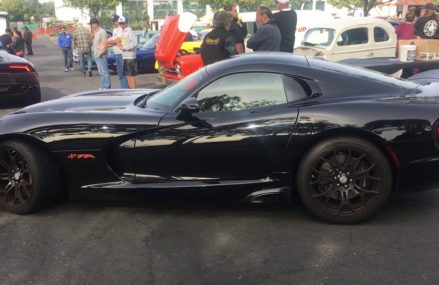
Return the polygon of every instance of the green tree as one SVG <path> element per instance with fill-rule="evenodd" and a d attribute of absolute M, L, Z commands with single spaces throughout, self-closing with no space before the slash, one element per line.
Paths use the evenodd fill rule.
<path fill-rule="evenodd" d="M 53 1 L 49 2 L 42 3 L 38 11 L 38 14 L 40 19 L 44 17 L 55 17 L 55 6 Z"/>
<path fill-rule="evenodd" d="M 64 2 L 71 7 L 81 9 L 82 11 L 87 10 L 89 11 L 89 15 L 93 17 L 97 17 L 102 9 L 114 9 L 120 3 L 124 3 L 128 1 L 126 0 L 65 0 Z"/>
<path fill-rule="evenodd" d="M 22 21 L 29 22 L 32 16 L 37 20 L 41 19 L 41 17 L 50 16 L 54 16 L 54 2 L 47 2 L 42 4 L 37 0 L 0 0 L 0 11 L 7 11 L 12 22 L 18 21 Z"/>

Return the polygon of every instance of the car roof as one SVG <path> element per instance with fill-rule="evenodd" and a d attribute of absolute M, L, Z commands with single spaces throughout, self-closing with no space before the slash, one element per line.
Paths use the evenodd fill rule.
<path fill-rule="evenodd" d="M 235 56 L 229 59 L 218 62 L 212 65 L 208 65 L 206 69 L 209 75 L 213 75 L 218 73 L 222 73 L 226 71 L 230 72 L 232 69 L 237 71 L 252 70 L 258 70 L 262 71 L 267 70 L 272 70 L 274 66 L 279 67 L 283 66 L 290 68 L 293 66 L 304 68 L 309 68 L 308 59 L 304 56 L 293 55 L 289 53 L 275 52 L 254 52 L 252 53 L 247 53 Z"/>
<path fill-rule="evenodd" d="M 388 27 L 393 28 L 391 24 L 386 21 L 382 19 L 371 17 L 368 17 L 364 18 L 347 18 L 337 19 L 322 23 L 314 27 L 315 28 L 328 28 L 338 30 L 343 29 L 347 27 L 351 27 L 359 25 L 376 25 L 384 27 Z"/>
<path fill-rule="evenodd" d="M 0 64 L 5 63 L 26 63 L 30 64 L 30 62 L 25 58 L 20 57 L 10 54 L 5 50 L 4 49 L 0 49 Z"/>

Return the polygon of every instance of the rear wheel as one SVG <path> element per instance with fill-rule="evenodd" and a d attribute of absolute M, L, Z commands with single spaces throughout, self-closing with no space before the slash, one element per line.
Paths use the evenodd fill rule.
<path fill-rule="evenodd" d="M 59 177 L 57 169 L 47 156 L 44 151 L 33 145 L 19 141 L 5 141 L 0 144 L 0 206 L 10 212 L 18 214 L 28 214 L 33 212 L 49 202 L 53 201 L 56 196 L 56 191 L 59 190 Z"/>
<path fill-rule="evenodd" d="M 335 223 L 354 223 L 362 221 L 375 214 L 388 198 L 391 192 L 392 176 L 390 165 L 379 148 L 364 140 L 352 137 L 340 137 L 323 141 L 310 150 L 302 160 L 298 173 L 298 192 L 303 202 L 312 213 L 327 221 Z"/>

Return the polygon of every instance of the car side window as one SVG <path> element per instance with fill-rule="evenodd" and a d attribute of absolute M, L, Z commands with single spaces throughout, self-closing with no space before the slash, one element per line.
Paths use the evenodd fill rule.
<path fill-rule="evenodd" d="M 337 41 L 337 45 L 340 46 L 345 46 L 363 44 L 368 43 L 368 30 L 365 26 L 364 28 L 355 28 L 344 31 L 338 38 Z"/>
<path fill-rule="evenodd" d="M 375 27 L 374 30 L 374 41 L 377 42 L 384 42 L 389 40 L 389 36 L 388 34 L 383 28 L 379 27 Z"/>
<path fill-rule="evenodd" d="M 215 81 L 200 91 L 197 96 L 201 112 L 239 111 L 242 110 L 259 108 L 282 104 L 287 102 L 285 91 L 282 79 L 282 75 L 270 73 L 242 73 L 238 74 L 234 74 L 223 77 Z"/>

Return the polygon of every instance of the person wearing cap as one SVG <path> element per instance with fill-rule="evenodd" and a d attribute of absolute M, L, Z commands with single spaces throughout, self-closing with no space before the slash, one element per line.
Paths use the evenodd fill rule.
<path fill-rule="evenodd" d="M 94 34 L 93 43 L 93 51 L 94 57 L 101 79 L 101 89 L 111 89 L 111 81 L 109 72 L 108 67 L 108 63 L 106 55 L 107 53 L 106 45 L 105 44 L 107 40 L 107 34 L 105 30 L 100 26 L 99 22 L 96 18 L 92 18 L 89 23 Z"/>
<path fill-rule="evenodd" d="M 438 28 L 438 22 L 437 20 L 435 11 L 437 10 L 437 6 L 431 3 L 427 3 L 422 9 L 421 11 L 421 15 L 416 21 L 414 25 L 415 29 L 415 34 L 421 38 L 424 39 L 430 39 L 434 37 Z"/>
<path fill-rule="evenodd" d="M 280 52 L 287 52 L 292 53 L 294 48 L 295 38 L 295 34 L 297 22 L 297 15 L 295 11 L 291 9 L 289 4 L 289 0 L 276 0 L 276 5 L 279 11 L 279 12 L 273 14 L 274 21 L 280 30 L 281 36 Z"/>
<path fill-rule="evenodd" d="M 232 14 L 233 18 L 231 23 L 230 32 L 234 35 L 236 44 L 235 45 L 235 50 L 237 54 L 243 53 L 245 52 L 244 45 L 244 40 L 247 34 L 247 30 L 245 25 L 241 22 L 239 20 L 236 5 L 232 4 L 224 6 L 224 10 L 229 12 Z"/>
<path fill-rule="evenodd" d="M 58 35 L 58 46 L 62 51 L 64 59 L 64 67 L 65 67 L 64 71 L 66 72 L 70 70 L 74 70 L 72 66 L 73 66 L 73 62 L 72 45 L 73 35 L 69 33 L 66 32 L 66 28 L 64 26 L 61 31 Z"/>
<path fill-rule="evenodd" d="M 113 33 L 111 38 L 107 41 L 107 45 L 109 46 L 113 46 L 113 53 L 115 54 L 116 60 L 116 66 L 117 72 L 119 79 L 120 84 L 120 88 L 124 89 L 128 89 L 128 83 L 127 78 L 124 72 L 124 60 L 122 54 L 122 50 L 116 45 L 120 43 L 120 39 L 122 35 L 122 31 L 123 31 L 118 22 L 120 17 L 118 15 L 114 14 L 111 19 L 113 27 Z"/>
<path fill-rule="evenodd" d="M 122 55 L 124 62 L 124 72 L 126 76 L 128 83 L 128 88 L 132 89 L 136 89 L 136 81 L 135 76 L 138 74 L 137 67 L 136 55 L 138 43 L 137 44 L 137 39 L 132 30 L 128 25 L 127 17 L 121 16 L 118 20 L 119 25 L 121 29 L 120 41 L 116 46 L 122 51 Z"/>
<path fill-rule="evenodd" d="M 77 24 L 77 28 L 73 35 L 74 37 L 73 41 L 74 43 L 74 47 L 77 49 L 79 58 L 80 66 L 81 73 L 86 77 L 86 72 L 84 58 L 87 60 L 87 68 L 88 74 L 91 78 L 92 74 L 92 40 L 91 33 L 81 24 Z"/>
<path fill-rule="evenodd" d="M 215 13 L 213 19 L 214 29 L 207 34 L 203 40 L 201 47 L 201 55 L 204 65 L 210 64 L 226 59 L 235 54 L 235 39 L 234 35 L 230 31 L 231 24 L 233 17 L 231 13 L 223 10 Z"/>
<path fill-rule="evenodd" d="M 258 26 L 258 29 L 254 35 L 247 41 L 247 47 L 256 51 L 280 51 L 281 37 L 280 31 L 277 25 L 274 23 L 271 9 L 267 6 L 261 4 L 256 11 L 256 22 Z"/>

